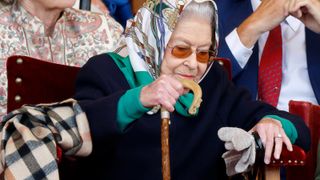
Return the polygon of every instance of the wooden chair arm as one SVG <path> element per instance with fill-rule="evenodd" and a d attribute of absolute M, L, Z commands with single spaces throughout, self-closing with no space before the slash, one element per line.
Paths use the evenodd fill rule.
<path fill-rule="evenodd" d="M 280 180 L 280 167 L 293 167 L 304 166 L 306 162 L 307 156 L 307 155 L 303 149 L 297 146 L 293 145 L 293 151 L 289 151 L 285 148 L 284 147 L 281 153 L 280 158 L 281 159 L 274 159 L 276 158 L 272 157 L 270 164 L 266 166 L 265 171 L 265 179 L 268 180 Z"/>
<path fill-rule="evenodd" d="M 293 145 L 293 151 L 288 151 L 285 146 L 281 152 L 280 159 L 275 159 L 273 156 L 270 163 L 268 166 L 276 167 L 285 166 L 285 167 L 292 166 L 304 166 L 307 156 L 304 150 L 301 148 L 297 146 Z"/>

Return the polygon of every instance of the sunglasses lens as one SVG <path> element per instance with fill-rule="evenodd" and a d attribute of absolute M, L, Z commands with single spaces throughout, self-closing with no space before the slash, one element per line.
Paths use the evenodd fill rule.
<path fill-rule="evenodd" d="M 201 51 L 203 52 L 198 52 L 197 55 L 197 61 L 201 63 L 207 63 L 209 59 L 209 52 L 207 51 Z"/>
<path fill-rule="evenodd" d="M 172 55 L 178 58 L 186 58 L 190 56 L 193 52 L 191 48 L 191 47 L 176 46 L 172 48 Z M 208 51 L 200 51 L 196 53 L 196 57 L 198 62 L 203 63 L 208 63 L 211 56 L 212 58 L 213 54 L 210 50 Z"/>
<path fill-rule="evenodd" d="M 192 53 L 192 51 L 190 47 L 181 47 L 177 46 L 173 48 L 172 51 L 172 55 L 178 58 L 185 58 L 191 55 Z"/>

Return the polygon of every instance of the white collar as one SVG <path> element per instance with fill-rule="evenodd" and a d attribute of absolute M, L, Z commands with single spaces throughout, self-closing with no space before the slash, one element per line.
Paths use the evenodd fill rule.
<path fill-rule="evenodd" d="M 292 16 L 288 16 L 283 23 L 286 23 L 293 31 L 297 31 L 299 27 L 302 23 L 301 21 L 296 18 Z M 255 11 L 261 3 L 261 0 L 251 0 L 251 4 L 252 4 L 253 11 Z"/>

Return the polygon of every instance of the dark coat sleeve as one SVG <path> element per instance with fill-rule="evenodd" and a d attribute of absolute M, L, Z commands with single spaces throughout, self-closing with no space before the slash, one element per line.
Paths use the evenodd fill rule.
<path fill-rule="evenodd" d="M 92 136 L 94 142 L 101 141 L 106 142 L 110 140 L 120 133 L 119 129 L 116 124 L 117 108 L 118 103 L 119 99 L 126 91 L 129 87 L 124 77 L 118 67 L 108 55 L 102 54 L 103 55 L 96 56 L 90 59 L 81 69 L 78 75 L 76 82 L 76 92 L 75 97 L 79 102 L 81 106 L 86 113 L 88 118 Z"/>

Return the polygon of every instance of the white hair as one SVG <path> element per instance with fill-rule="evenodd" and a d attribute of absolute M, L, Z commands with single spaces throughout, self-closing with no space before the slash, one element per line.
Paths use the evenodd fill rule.
<path fill-rule="evenodd" d="M 187 7 L 183 10 L 179 19 L 179 20 L 187 18 L 199 17 L 198 18 L 209 20 L 207 21 L 212 25 L 210 26 L 215 25 L 215 9 L 212 3 L 213 2 L 205 1 L 207 2 L 198 3 L 194 1 L 192 1 Z"/>
<path fill-rule="evenodd" d="M 212 2 L 208 1 L 203 2 L 199 3 L 193 1 L 188 4 L 182 12 L 180 16 L 178 21 L 183 21 L 188 19 L 189 18 L 198 18 L 206 20 L 210 25 L 211 26 L 212 36 L 212 50 L 214 50 L 217 54 L 217 48 L 219 39 L 218 32 L 217 21 L 218 19 L 216 9 Z"/>

